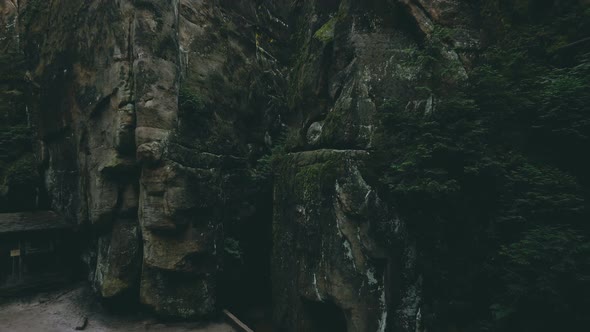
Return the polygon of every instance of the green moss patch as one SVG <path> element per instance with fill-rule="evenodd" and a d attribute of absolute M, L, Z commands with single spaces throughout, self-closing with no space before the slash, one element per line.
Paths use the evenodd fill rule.
<path fill-rule="evenodd" d="M 338 17 L 336 16 L 334 17 L 333 17 L 319 29 L 315 32 L 314 37 L 315 38 L 325 43 L 331 42 L 333 40 L 335 32 L 335 28 L 338 21 Z"/>

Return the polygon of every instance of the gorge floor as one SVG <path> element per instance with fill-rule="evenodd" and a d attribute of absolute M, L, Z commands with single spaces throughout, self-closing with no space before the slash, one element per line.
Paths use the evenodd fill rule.
<path fill-rule="evenodd" d="M 226 323 L 175 323 L 161 322 L 145 314 L 139 313 L 117 314 L 110 313 L 94 298 L 90 289 L 86 284 L 76 284 L 60 290 L 6 300 L 5 302 L 0 302 L 0 332 L 31 332 L 40 331 L 51 332 L 74 331 L 79 322 L 86 317 L 88 321 L 84 331 L 96 332 L 125 331 L 133 332 L 146 331 L 185 332 L 191 331 L 196 332 L 232 332 L 236 330 Z"/>

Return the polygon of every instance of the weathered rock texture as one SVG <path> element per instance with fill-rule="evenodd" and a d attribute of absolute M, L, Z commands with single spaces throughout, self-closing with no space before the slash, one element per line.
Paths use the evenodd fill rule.
<path fill-rule="evenodd" d="M 251 222 L 258 206 L 274 204 L 272 278 L 275 325 L 282 331 L 323 331 L 322 310 L 327 310 L 349 331 L 421 331 L 421 277 L 414 271 L 412 241 L 405 236 L 403 223 L 380 199 L 369 159 L 375 143 L 378 107 L 389 99 L 410 96 L 423 68 L 411 61 L 423 40 L 432 34 L 435 25 L 452 26 L 460 32 L 446 48 L 444 58 L 462 74 L 469 65 L 469 51 L 476 46 L 467 1 L 368 1 L 336 0 L 272 1 L 128 0 L 106 1 L 58 0 L 0 1 L 0 52 L 21 54 L 28 62 L 19 79 L 32 87 L 26 108 L 35 111 L 36 152 L 51 206 L 79 224 L 81 235 L 88 239 L 84 254 L 95 289 L 104 299 L 138 293 L 137 300 L 161 315 L 194 319 L 216 312 L 219 274 L 223 267 L 224 240 L 237 224 Z M 269 183 L 262 155 L 275 151 L 274 203 L 259 195 Z M 409 103 L 408 107 L 433 109 L 434 97 Z M 389 226 L 400 238 L 385 240 L 378 233 Z"/>
<path fill-rule="evenodd" d="M 301 138 L 298 149 L 306 151 L 287 154 L 282 160 L 275 187 L 275 199 L 273 267 L 273 294 L 275 305 L 275 323 L 290 331 L 320 331 L 326 329 L 321 318 L 335 311 L 326 304 L 336 308 L 348 331 L 421 331 L 421 276 L 416 273 L 414 248 L 395 212 L 383 204 L 375 187 L 374 166 L 366 160 L 375 147 L 378 109 L 389 100 L 411 98 L 414 87 L 419 84 L 425 70 L 415 59 L 421 44 L 433 31 L 435 25 L 451 25 L 469 27 L 469 11 L 456 1 L 377 1 L 371 2 L 349 1 L 308 1 L 301 5 L 299 19 L 295 24 L 297 51 L 290 78 L 289 105 L 298 118 L 295 122 Z M 468 62 L 468 45 L 462 50 L 464 39 L 457 39 L 457 45 L 448 45 L 446 52 L 447 66 L 455 66 L 460 74 L 465 72 L 463 61 Z M 424 100 L 415 100 L 406 106 L 432 110 L 434 96 Z M 384 239 L 381 233 L 386 229 L 392 229 L 397 238 Z"/>

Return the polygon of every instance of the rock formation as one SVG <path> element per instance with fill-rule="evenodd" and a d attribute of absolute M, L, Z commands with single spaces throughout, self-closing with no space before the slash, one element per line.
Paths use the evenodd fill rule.
<path fill-rule="evenodd" d="M 52 1 L 16 0 L 2 2 L 2 49 L 5 54 L 20 54 L 27 59 L 26 81 L 35 88 L 25 107 L 35 110 L 36 149 L 51 207 L 58 210 L 80 225 L 80 232 L 89 238 L 83 257 L 89 268 L 89 278 L 100 296 L 107 298 L 139 293 L 137 300 L 161 315 L 195 319 L 215 313 L 218 272 L 223 263 L 224 229 L 252 215 L 260 199 L 250 188 L 267 186 L 264 175 L 257 177 L 256 161 L 277 144 L 285 145 L 274 180 L 274 203 L 272 276 L 276 323 L 294 330 L 311 330 L 314 323 L 305 310 L 314 303 L 330 303 L 342 313 L 349 331 L 386 330 L 395 316 L 391 296 L 410 291 L 386 282 L 400 272 L 388 262 L 392 256 L 374 236 L 379 224 L 400 223 L 382 203 L 366 174 L 376 126 L 375 111 L 386 98 L 404 94 L 416 80 L 418 67 L 402 65 L 420 40 L 429 34 L 435 21 L 451 25 L 461 10 L 455 1 L 413 2 L 304 1 L 299 3 L 248 1 L 237 4 L 219 1 Z M 413 304 L 403 312 L 409 331 L 419 310 L 419 285 L 411 285 Z M 449 61 L 459 59 L 453 45 L 449 45 Z"/>
<path fill-rule="evenodd" d="M 33 196 L 77 224 L 89 278 L 99 296 L 110 300 L 128 296 L 161 316 L 198 320 L 219 310 L 220 276 L 232 263 L 225 259 L 228 241 L 251 223 L 272 224 L 272 256 L 271 272 L 274 325 L 282 331 L 325 331 L 321 316 L 330 317 L 348 331 L 425 331 L 422 320 L 432 308 L 423 305 L 421 272 L 416 266 L 416 244 L 393 205 L 384 203 L 375 155 L 379 147 L 380 110 L 391 100 L 407 100 L 406 111 L 430 113 L 437 109 L 438 95 L 417 96 L 415 89 L 429 79 L 429 68 L 417 60 L 422 47 L 442 29 L 453 29 L 440 48 L 440 66 L 451 69 L 454 78 L 442 83 L 452 87 L 468 77 L 480 40 L 473 4 L 465 0 L 321 0 L 281 1 L 123 0 L 0 0 L 0 50 L 7 61 L 24 61 L 14 81 L 2 76 L 1 86 L 19 86 L 11 96 L 5 88 L 1 98 L 10 99 L 20 114 L 1 109 L 2 116 L 33 132 L 29 150 L 35 154 L 41 179 Z M 0 155 L 8 165 L 22 159 L 1 155 L 9 137 L 1 134 Z M 272 220 L 260 220 L 259 210 L 272 206 Z M 259 239 L 240 238 L 241 243 Z"/>

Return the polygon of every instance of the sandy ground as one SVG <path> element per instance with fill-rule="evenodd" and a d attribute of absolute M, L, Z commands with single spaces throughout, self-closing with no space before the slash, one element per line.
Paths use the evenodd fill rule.
<path fill-rule="evenodd" d="M 161 331 L 170 332 L 175 331 L 216 332 L 237 332 L 231 326 L 225 323 L 212 323 L 208 324 L 190 323 L 162 323 L 144 314 L 139 313 L 135 314 L 117 315 L 108 312 L 93 296 L 86 285 L 76 285 L 59 291 L 49 292 L 6 301 L 0 304 L 0 332 L 51 332 L 74 331 L 76 326 L 86 317 L 88 321 L 85 331 L 95 332 L 112 331 L 138 332 L 143 331 Z"/>

